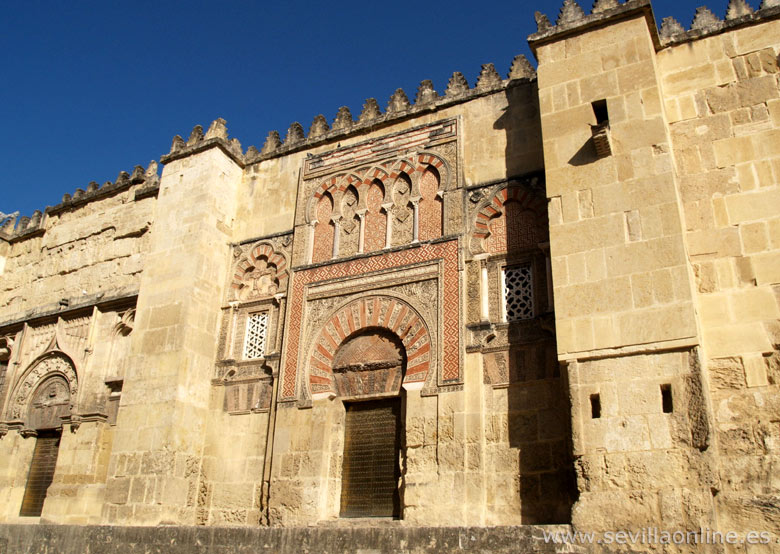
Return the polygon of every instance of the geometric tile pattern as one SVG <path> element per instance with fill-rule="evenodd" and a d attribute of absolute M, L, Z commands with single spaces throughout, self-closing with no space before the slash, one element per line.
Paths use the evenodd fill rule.
<path fill-rule="evenodd" d="M 442 311 L 439 315 L 443 332 L 441 343 L 441 377 L 444 382 L 457 382 L 461 379 L 460 358 L 460 317 L 459 296 L 458 241 L 454 240 L 432 244 L 423 244 L 418 247 L 340 262 L 295 272 L 290 290 L 287 330 L 288 336 L 280 393 L 280 401 L 291 401 L 296 399 L 296 385 L 299 368 L 304 365 L 298 359 L 301 342 L 302 322 L 305 309 L 305 288 L 308 284 L 326 280 L 357 276 L 377 271 L 437 260 L 442 260 L 443 274 L 441 278 L 443 290 L 443 302 Z M 407 374 L 414 368 L 410 362 Z"/>

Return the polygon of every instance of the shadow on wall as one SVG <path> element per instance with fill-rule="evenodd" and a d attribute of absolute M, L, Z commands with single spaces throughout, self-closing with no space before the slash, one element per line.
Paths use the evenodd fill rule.
<path fill-rule="evenodd" d="M 565 378 L 561 377 L 557 357 L 552 296 L 547 290 L 553 286 L 548 281 L 547 263 L 549 236 L 545 192 L 542 186 L 523 191 L 540 197 L 541 210 L 533 214 L 519 202 L 510 200 L 505 204 L 506 264 L 502 269 L 504 286 L 501 292 L 506 318 L 508 350 L 506 360 L 508 377 L 507 402 L 508 445 L 518 454 L 517 490 L 520 496 L 522 524 L 569 523 L 577 492 L 571 444 L 571 414 Z M 506 89 L 507 108 L 493 127 L 506 131 L 506 180 L 543 172 L 542 136 L 536 82 L 530 82 Z M 523 303 L 520 310 L 512 310 L 512 301 Z M 513 294 L 527 298 L 510 298 Z"/>

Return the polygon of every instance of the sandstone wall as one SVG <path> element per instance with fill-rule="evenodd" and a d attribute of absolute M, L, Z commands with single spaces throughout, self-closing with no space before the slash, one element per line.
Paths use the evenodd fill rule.
<path fill-rule="evenodd" d="M 15 334 L 4 396 L 2 452 L 2 489 L 4 509 L 0 515 L 4 521 L 26 521 L 18 516 L 36 441 L 37 427 L 28 407 L 31 395 L 53 374 L 62 375 L 63 364 L 73 369 L 66 371 L 72 392 L 64 413 L 66 419 L 44 427 L 61 426 L 62 432 L 53 483 L 50 487 L 41 517 L 45 521 L 64 523 L 100 523 L 104 499 L 106 478 L 116 420 L 116 411 L 124 379 L 125 355 L 132 331 L 134 298 L 124 300 L 125 309 L 120 310 L 94 307 L 33 322 Z"/>
<path fill-rule="evenodd" d="M 579 494 L 571 519 L 578 527 L 601 530 L 656 524 L 696 528 L 715 524 L 711 486 L 715 478 L 708 419 L 709 405 L 697 351 L 688 349 L 700 342 L 692 275 L 687 256 L 684 223 L 676 181 L 673 150 L 663 103 L 663 86 L 657 69 L 655 28 L 643 2 L 626 3 L 620 16 L 571 17 L 569 28 L 583 25 L 583 30 L 567 31 L 564 25 L 529 37 L 539 59 L 540 106 L 545 155 L 558 356 L 565 364 L 571 410 L 572 439 Z M 605 149 L 593 135 L 600 124 L 609 138 Z"/>
<path fill-rule="evenodd" d="M 780 311 L 778 305 L 780 277 L 780 92 L 777 61 L 780 50 L 780 21 L 774 19 L 670 46 L 657 54 L 685 222 L 686 245 L 694 273 L 703 347 L 713 404 L 719 461 L 717 505 L 722 526 L 737 528 L 763 528 L 778 534 L 777 468 L 780 463 L 780 429 L 777 424 L 780 407 L 780 375 L 779 371 Z"/>
<path fill-rule="evenodd" d="M 116 192 L 70 207 L 71 201 L 64 203 L 45 215 L 38 230 L 28 229 L 25 234 L 0 240 L 6 253 L 0 252 L 6 259 L 0 291 L 0 321 L 23 319 L 35 310 L 58 309 L 59 300 L 68 299 L 74 303 L 82 303 L 87 296 L 91 299 L 98 295 L 115 296 L 137 292 L 149 245 L 149 230 L 154 219 L 155 196 L 138 194 L 150 186 L 157 174 L 134 184 L 118 187 Z"/>
<path fill-rule="evenodd" d="M 142 274 L 135 329 L 131 337 L 130 352 L 112 452 L 103 515 L 106 522 L 153 524 L 163 522 L 196 523 L 199 471 L 207 425 L 210 385 L 217 353 L 220 309 L 225 294 L 232 221 L 235 213 L 241 168 L 218 148 L 211 148 L 190 157 L 172 161 L 166 165 L 161 179 L 157 213 L 148 252 L 148 269 Z"/>

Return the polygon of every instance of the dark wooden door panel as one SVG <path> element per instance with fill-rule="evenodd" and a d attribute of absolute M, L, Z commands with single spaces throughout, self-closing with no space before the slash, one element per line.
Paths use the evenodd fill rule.
<path fill-rule="evenodd" d="M 400 517 L 400 498 L 398 488 L 400 473 L 399 461 L 401 404 L 399 398 L 385 400 L 348 404 L 346 410 L 346 425 L 342 480 L 341 517 Z"/>
<path fill-rule="evenodd" d="M 41 432 L 37 437 L 21 510 L 19 516 L 30 516 L 35 517 L 40 516 L 48 489 L 53 479 L 58 453 L 60 438 L 60 432 Z"/>

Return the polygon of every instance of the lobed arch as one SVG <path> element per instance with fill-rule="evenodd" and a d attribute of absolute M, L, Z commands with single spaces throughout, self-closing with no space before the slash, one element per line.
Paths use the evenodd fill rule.
<path fill-rule="evenodd" d="M 374 330 L 395 336 L 404 349 L 406 370 L 403 376 L 403 387 L 408 388 L 421 387 L 427 379 L 431 368 L 432 344 L 429 327 L 419 312 L 407 302 L 395 296 L 376 295 L 350 301 L 335 310 L 322 326 L 315 338 L 306 356 L 308 363 L 308 386 L 313 396 L 334 396 L 338 393 L 334 376 L 334 361 L 339 348 L 353 338 L 367 331 Z"/>
<path fill-rule="evenodd" d="M 234 270 L 230 288 L 232 299 L 247 300 L 272 296 L 281 291 L 286 291 L 289 277 L 288 260 L 284 254 L 276 251 L 270 242 L 261 241 L 252 245 L 248 252 L 241 257 Z"/>
<path fill-rule="evenodd" d="M 531 212 L 534 216 L 534 228 L 540 240 L 545 227 L 544 223 L 546 216 L 546 199 L 523 187 L 504 185 L 480 203 L 473 221 L 472 231 L 470 239 L 470 250 L 473 255 L 488 252 L 487 242 L 491 234 L 491 222 L 499 218 L 506 216 L 508 204 L 515 203 L 523 211 Z"/>

